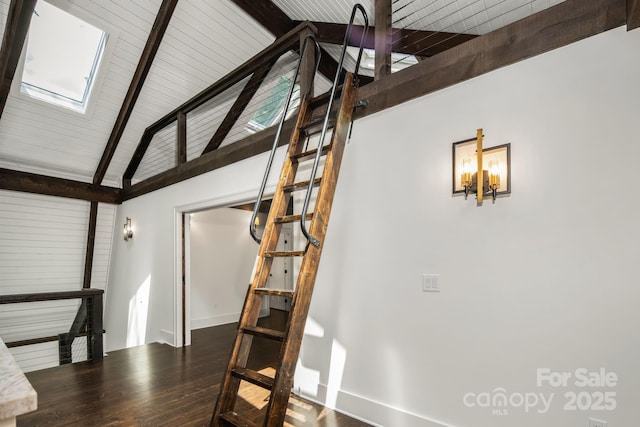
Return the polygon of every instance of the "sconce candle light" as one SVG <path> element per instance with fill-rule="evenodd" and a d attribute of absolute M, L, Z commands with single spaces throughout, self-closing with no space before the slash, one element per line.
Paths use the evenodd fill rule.
<path fill-rule="evenodd" d="M 478 129 L 476 138 L 453 143 L 453 194 L 463 193 L 466 200 L 470 192 L 476 194 L 477 205 L 482 205 L 484 195 L 490 195 L 494 203 L 498 195 L 509 194 L 511 190 L 510 179 L 510 144 L 487 148 L 483 148 L 483 129 Z"/>
<path fill-rule="evenodd" d="M 131 223 L 131 219 L 127 216 L 124 226 L 124 240 L 127 241 L 133 237 L 133 231 Z"/>

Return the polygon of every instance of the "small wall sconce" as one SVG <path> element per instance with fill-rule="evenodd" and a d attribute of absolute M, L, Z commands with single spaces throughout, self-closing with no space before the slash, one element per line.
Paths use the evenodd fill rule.
<path fill-rule="evenodd" d="M 124 236 L 124 240 L 127 241 L 133 237 L 133 231 L 131 221 L 132 220 L 128 217 L 127 216 L 124 226 L 124 232 L 123 230 Z"/>
<path fill-rule="evenodd" d="M 484 195 L 490 195 L 494 204 L 497 195 L 509 194 L 511 190 L 510 169 L 510 143 L 490 148 L 483 148 L 483 129 L 477 129 L 477 137 L 453 143 L 453 176 L 452 180 L 453 194 L 463 193 L 466 199 L 470 192 L 476 194 L 477 205 L 482 205 Z M 478 171 L 482 171 L 480 180 Z"/>

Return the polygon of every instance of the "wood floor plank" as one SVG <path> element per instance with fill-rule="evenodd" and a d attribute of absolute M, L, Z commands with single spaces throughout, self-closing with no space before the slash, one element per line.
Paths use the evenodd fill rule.
<path fill-rule="evenodd" d="M 153 344 L 112 352 L 101 362 L 81 362 L 25 374 L 38 394 L 38 411 L 18 417 L 17 425 L 21 427 L 77 425 L 86 426 L 208 426 L 236 331 L 236 323 L 192 331 L 192 345 L 181 350 L 167 345 Z M 296 397 L 291 397 L 285 426 L 361 427 L 366 424 Z M 255 337 L 254 349 L 246 366 L 257 371 L 273 369 L 280 349 L 280 343 Z M 259 421 L 264 411 L 260 393 L 266 392 L 262 388 L 243 382 L 243 396 L 236 409 Z M 261 320 L 261 326 L 282 331 L 286 322 L 285 312 L 273 310 L 272 315 Z"/>

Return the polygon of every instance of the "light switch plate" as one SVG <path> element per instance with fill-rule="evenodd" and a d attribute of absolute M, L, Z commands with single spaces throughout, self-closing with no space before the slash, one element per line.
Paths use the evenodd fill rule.
<path fill-rule="evenodd" d="M 423 292 L 440 292 L 440 274 L 423 274 Z"/>

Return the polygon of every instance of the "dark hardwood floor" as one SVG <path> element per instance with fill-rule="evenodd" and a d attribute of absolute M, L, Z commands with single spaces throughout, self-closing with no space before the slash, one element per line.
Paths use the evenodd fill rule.
<path fill-rule="evenodd" d="M 38 394 L 38 411 L 18 417 L 17 422 L 18 427 L 52 426 L 208 426 L 235 334 L 236 324 L 193 330 L 191 347 L 177 349 L 167 345 L 153 344 L 112 352 L 101 362 L 85 362 L 28 373 L 27 377 Z M 285 426 L 297 426 L 358 427 L 366 424 L 299 398 L 291 396 Z M 257 421 L 265 411 L 265 392 L 257 387 L 243 383 L 236 408 L 236 412 L 243 413 Z M 267 374 L 271 372 L 279 350 L 279 345 L 262 339 L 254 344 L 248 366 Z M 276 328 L 284 323 L 283 312 L 273 310 L 271 316 L 260 320 L 262 325 Z"/>

